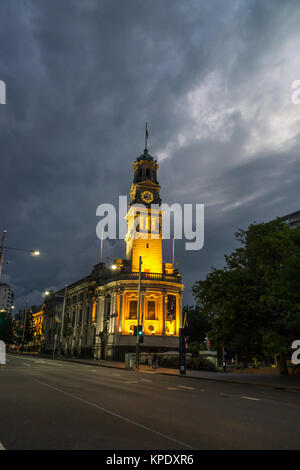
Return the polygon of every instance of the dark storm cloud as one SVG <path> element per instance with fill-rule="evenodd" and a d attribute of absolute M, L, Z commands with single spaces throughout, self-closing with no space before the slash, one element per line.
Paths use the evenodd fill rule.
<path fill-rule="evenodd" d="M 255 220 L 260 221 L 297 210 L 299 197 L 298 144 L 299 108 L 290 102 L 291 81 L 300 78 L 300 65 L 297 59 L 299 12 L 298 1 L 195 1 L 159 0 L 96 1 L 2 0 L 0 8 L 0 78 L 7 84 L 7 105 L 0 107 L 1 183 L 0 187 L 1 229 L 8 229 L 8 246 L 37 247 L 43 252 L 39 260 L 13 252 L 6 252 L 11 264 L 4 267 L 6 279 L 14 285 L 18 305 L 41 301 L 41 292 L 48 287 L 57 287 L 86 275 L 99 259 L 99 242 L 96 238 L 96 207 L 103 202 L 117 203 L 119 194 L 128 194 L 132 178 L 132 163 L 143 149 L 144 121 L 149 121 L 151 153 L 160 159 L 159 180 L 162 186 L 162 199 L 168 203 L 205 203 L 205 248 L 197 253 L 184 251 L 184 242 L 176 241 L 176 256 L 187 287 L 187 301 L 191 301 L 189 291 L 193 281 L 206 273 L 211 266 L 223 264 L 223 254 L 234 247 L 233 232 Z M 105 241 L 105 256 L 125 256 L 124 243 Z M 166 257 L 171 257 L 170 242 L 164 241 Z"/>

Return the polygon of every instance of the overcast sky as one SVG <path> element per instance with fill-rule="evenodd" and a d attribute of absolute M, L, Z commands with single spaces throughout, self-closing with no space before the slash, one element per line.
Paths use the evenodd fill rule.
<path fill-rule="evenodd" d="M 88 274 L 99 259 L 99 241 L 96 236 L 96 207 L 103 202 L 117 203 L 119 195 L 128 195 L 132 179 L 132 164 L 144 147 L 144 123 L 148 120 L 150 153 L 158 159 L 162 201 L 167 202 L 205 204 L 205 245 L 201 251 L 185 251 L 183 241 L 176 241 L 176 258 L 186 287 L 184 302 L 192 303 L 191 287 L 194 281 L 203 278 L 212 266 L 222 267 L 225 254 L 235 248 L 234 233 L 254 221 L 265 221 L 300 209 L 300 106 L 292 103 L 292 82 L 300 79 L 300 2 L 294 0 L 0 0 L 0 79 L 6 82 L 8 103 L 0 106 L 0 231 L 7 229 L 7 246 L 40 249 L 42 255 L 36 259 L 22 252 L 7 251 L 3 279 L 14 287 L 16 307 L 41 303 L 45 288 L 59 288 Z M 104 256 L 125 257 L 125 243 L 120 241 L 104 243 Z M 171 260 L 171 243 L 164 242 L 165 261 Z"/>

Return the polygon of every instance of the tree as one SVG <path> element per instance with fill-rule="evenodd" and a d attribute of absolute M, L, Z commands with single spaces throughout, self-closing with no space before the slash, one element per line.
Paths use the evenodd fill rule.
<path fill-rule="evenodd" d="M 195 346 L 195 350 L 205 349 L 204 346 L 205 340 L 210 329 L 210 323 L 208 317 L 201 312 L 198 306 L 185 306 L 183 309 L 183 317 L 185 320 L 184 335 L 188 338 L 189 350 L 193 349 L 193 345 Z"/>
<path fill-rule="evenodd" d="M 26 317 L 26 322 L 23 328 L 25 328 L 24 337 L 24 346 L 29 344 L 29 343 L 33 341 L 34 330 L 33 323 L 33 319 L 32 310 L 30 309 L 29 311 L 28 309 L 26 315 L 24 312 L 24 323 Z"/>
<path fill-rule="evenodd" d="M 239 230 L 236 234 L 236 239 L 243 245 L 225 258 L 225 265 L 223 269 L 214 269 L 209 273 L 204 281 L 198 281 L 193 288 L 194 294 L 200 309 L 212 320 L 212 334 L 216 344 L 227 344 L 226 349 L 233 349 L 240 354 L 257 356 L 264 354 L 272 355 L 280 354 L 281 373 L 287 374 L 287 355 L 290 351 L 292 341 L 300 337 L 300 228 L 292 229 L 279 219 L 268 223 L 250 225 L 247 230 Z"/>
<path fill-rule="evenodd" d="M 0 315 L 0 340 L 4 341 L 7 345 L 8 344 L 12 343 L 13 339 L 13 325 L 11 316 L 5 312 L 1 312 Z"/>

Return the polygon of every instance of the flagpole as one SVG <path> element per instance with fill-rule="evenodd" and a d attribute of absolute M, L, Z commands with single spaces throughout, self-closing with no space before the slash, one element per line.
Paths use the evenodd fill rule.
<path fill-rule="evenodd" d="M 100 248 L 100 261 L 102 264 L 103 258 L 103 228 L 102 231 L 101 235 Z"/>
<path fill-rule="evenodd" d="M 174 268 L 175 256 L 175 240 L 173 236 L 173 243 L 172 258 L 172 262 Z"/>
<path fill-rule="evenodd" d="M 147 125 L 147 121 L 145 124 L 145 149 L 147 149 L 147 142 L 148 134 Z"/>

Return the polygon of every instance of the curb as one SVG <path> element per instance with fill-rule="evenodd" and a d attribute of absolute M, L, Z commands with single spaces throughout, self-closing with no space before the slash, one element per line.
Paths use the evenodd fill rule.
<path fill-rule="evenodd" d="M 282 390 L 296 393 L 300 393 L 300 388 L 293 388 L 277 385 L 273 385 L 261 383 L 245 382 L 234 380 L 227 380 L 207 377 L 203 377 L 177 374 L 165 372 L 156 371 L 156 374 L 183 378 L 190 379 L 203 380 L 217 382 L 233 384 L 240 385 L 249 385 L 267 389 L 276 390 Z M 69 362 L 76 363 L 93 366 L 110 368 L 111 369 L 115 369 L 122 370 L 130 372 L 143 372 L 140 370 L 138 371 L 134 370 L 130 371 L 123 367 L 112 365 L 96 363 L 91 362 L 87 362 L 83 360 L 64 358 L 56 358 L 53 360 L 57 360 L 63 362 Z M 28 354 L 24 354 L 24 356 L 29 355 L 29 356 L 40 357 L 51 359 L 48 355 L 35 355 L 30 353 Z"/>
<path fill-rule="evenodd" d="M 300 393 L 300 388 L 293 388 L 281 386 L 272 385 L 260 383 L 246 382 L 242 382 L 234 380 L 235 381 L 205 377 L 200 377 L 185 375 L 175 374 L 164 372 L 158 372 L 159 374 L 164 375 L 180 377 L 183 377 L 189 379 L 203 380 L 210 381 L 226 383 L 232 384 L 243 385 L 249 385 L 258 387 L 263 388 L 277 390 L 282 390 L 292 392 Z"/>

